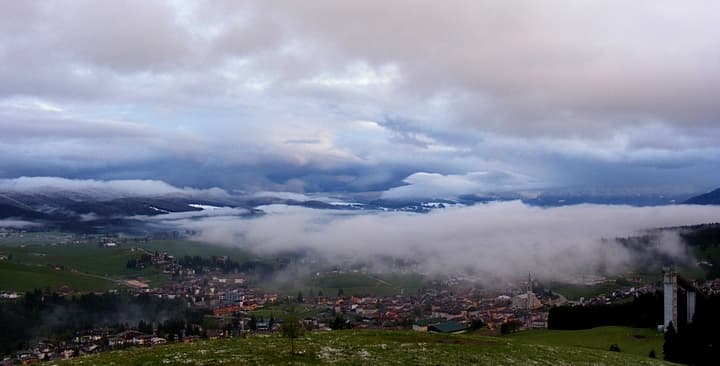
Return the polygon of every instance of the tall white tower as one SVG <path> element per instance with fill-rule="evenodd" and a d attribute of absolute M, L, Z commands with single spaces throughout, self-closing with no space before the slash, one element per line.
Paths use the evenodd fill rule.
<path fill-rule="evenodd" d="M 527 310 L 531 312 L 533 304 L 532 301 L 532 297 L 531 295 L 533 294 L 532 287 L 532 279 L 530 271 L 528 274 L 527 299 Z"/>
<path fill-rule="evenodd" d="M 669 270 L 664 272 L 664 326 L 666 330 L 670 322 L 672 322 L 675 329 L 677 331 L 678 324 L 677 313 L 677 273 Z"/>

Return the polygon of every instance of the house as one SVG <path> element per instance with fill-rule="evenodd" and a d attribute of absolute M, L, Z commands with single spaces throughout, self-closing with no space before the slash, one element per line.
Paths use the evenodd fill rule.
<path fill-rule="evenodd" d="M 80 348 L 81 354 L 86 354 L 97 353 L 101 351 L 101 349 L 99 345 L 93 344 L 91 345 L 85 346 Z"/>
<path fill-rule="evenodd" d="M 428 331 L 432 333 L 457 334 L 467 332 L 467 327 L 462 323 L 455 321 L 447 321 L 445 322 L 439 323 L 428 326 Z"/>
<path fill-rule="evenodd" d="M 151 338 L 150 339 L 150 343 L 153 345 L 163 345 L 167 343 L 167 341 L 165 338 L 159 337 L 153 337 Z"/>
<path fill-rule="evenodd" d="M 22 351 L 16 352 L 16 359 L 23 365 L 31 364 L 40 362 L 39 358 L 32 352 L 28 350 L 29 351 Z"/>
<path fill-rule="evenodd" d="M 234 304 L 232 305 L 224 306 L 213 309 L 213 315 L 217 317 L 220 316 L 230 316 L 237 312 L 239 312 L 243 310 L 243 306 L 238 304 Z"/>
<path fill-rule="evenodd" d="M 269 322 L 265 321 L 258 321 L 256 324 L 256 330 L 259 331 L 268 331 L 270 330 L 270 326 Z"/>
<path fill-rule="evenodd" d="M 190 336 L 184 336 L 182 340 L 184 344 L 185 343 L 191 343 L 200 339 L 200 337 L 196 335 L 192 335 Z"/>

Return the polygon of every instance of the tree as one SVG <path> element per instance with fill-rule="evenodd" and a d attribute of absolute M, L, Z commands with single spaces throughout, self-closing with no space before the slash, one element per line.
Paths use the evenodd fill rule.
<path fill-rule="evenodd" d="M 510 322 L 506 322 L 501 325 L 501 334 L 507 334 L 515 332 L 519 329 L 522 324 L 518 321 L 508 321 Z"/>
<path fill-rule="evenodd" d="M 297 299 L 296 297 L 298 303 L 303 303 L 304 301 L 303 295 L 301 291 L 299 291 L 297 295 Z"/>
<path fill-rule="evenodd" d="M 336 330 L 348 328 L 348 324 L 342 316 L 338 315 L 337 315 L 331 323 L 330 321 L 330 328 L 334 330 Z"/>
<path fill-rule="evenodd" d="M 254 314 L 252 314 L 248 322 L 248 328 L 253 331 L 256 331 L 257 329 L 257 319 Z"/>
<path fill-rule="evenodd" d="M 148 334 L 152 334 L 153 332 L 153 328 L 151 323 L 147 323 L 142 320 L 140 320 L 138 324 L 138 331 L 144 333 Z"/>
<path fill-rule="evenodd" d="M 478 319 L 473 319 L 470 324 L 470 329 L 473 330 L 477 330 L 483 327 L 484 325 L 483 321 L 481 319 L 477 318 Z"/>
<path fill-rule="evenodd" d="M 293 311 L 287 313 L 287 315 L 284 320 L 281 327 L 281 331 L 283 335 L 291 340 L 291 354 L 294 355 L 296 354 L 295 347 L 295 340 L 302 334 L 303 330 L 300 320 L 297 314 Z"/>
<path fill-rule="evenodd" d="M 654 349 L 651 349 L 651 350 L 648 356 L 650 358 L 654 358 L 652 359 L 656 358 L 656 354 Z"/>
<path fill-rule="evenodd" d="M 681 355 L 680 342 L 679 338 L 672 321 L 668 325 L 668 326 L 665 332 L 664 339 L 665 341 L 663 345 L 664 356 L 665 360 L 673 362 L 677 362 L 681 360 Z"/>
<path fill-rule="evenodd" d="M 613 352 L 621 352 L 620 347 L 616 344 L 611 344 L 609 350 Z"/>

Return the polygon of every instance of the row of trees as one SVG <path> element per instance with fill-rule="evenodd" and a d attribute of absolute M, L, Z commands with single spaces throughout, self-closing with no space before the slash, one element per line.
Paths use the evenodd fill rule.
<path fill-rule="evenodd" d="M 681 363 L 697 365 L 716 365 L 720 357 L 720 295 L 698 296 L 694 321 L 678 331 L 674 326 L 670 327 L 665 334 L 664 352 L 666 360 Z"/>
<path fill-rule="evenodd" d="M 637 297 L 631 302 L 625 303 L 605 305 L 569 306 L 555 307 L 549 310 L 548 325 L 549 329 L 587 329 L 595 327 L 612 325 L 651 328 L 663 323 L 663 299 L 661 291 L 650 294 L 644 294 Z"/>

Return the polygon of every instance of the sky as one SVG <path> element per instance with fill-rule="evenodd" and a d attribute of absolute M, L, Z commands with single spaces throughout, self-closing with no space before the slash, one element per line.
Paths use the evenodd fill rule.
<path fill-rule="evenodd" d="M 720 3 L 713 1 L 441 1 L 192 1 L 0 1 L 0 179 L 51 177 L 90 181 L 154 182 L 180 187 L 248 192 L 269 191 L 305 193 L 374 191 L 388 198 L 429 196 L 448 197 L 479 193 L 555 189 L 603 189 L 627 192 L 702 192 L 720 186 L 720 102 Z"/>

